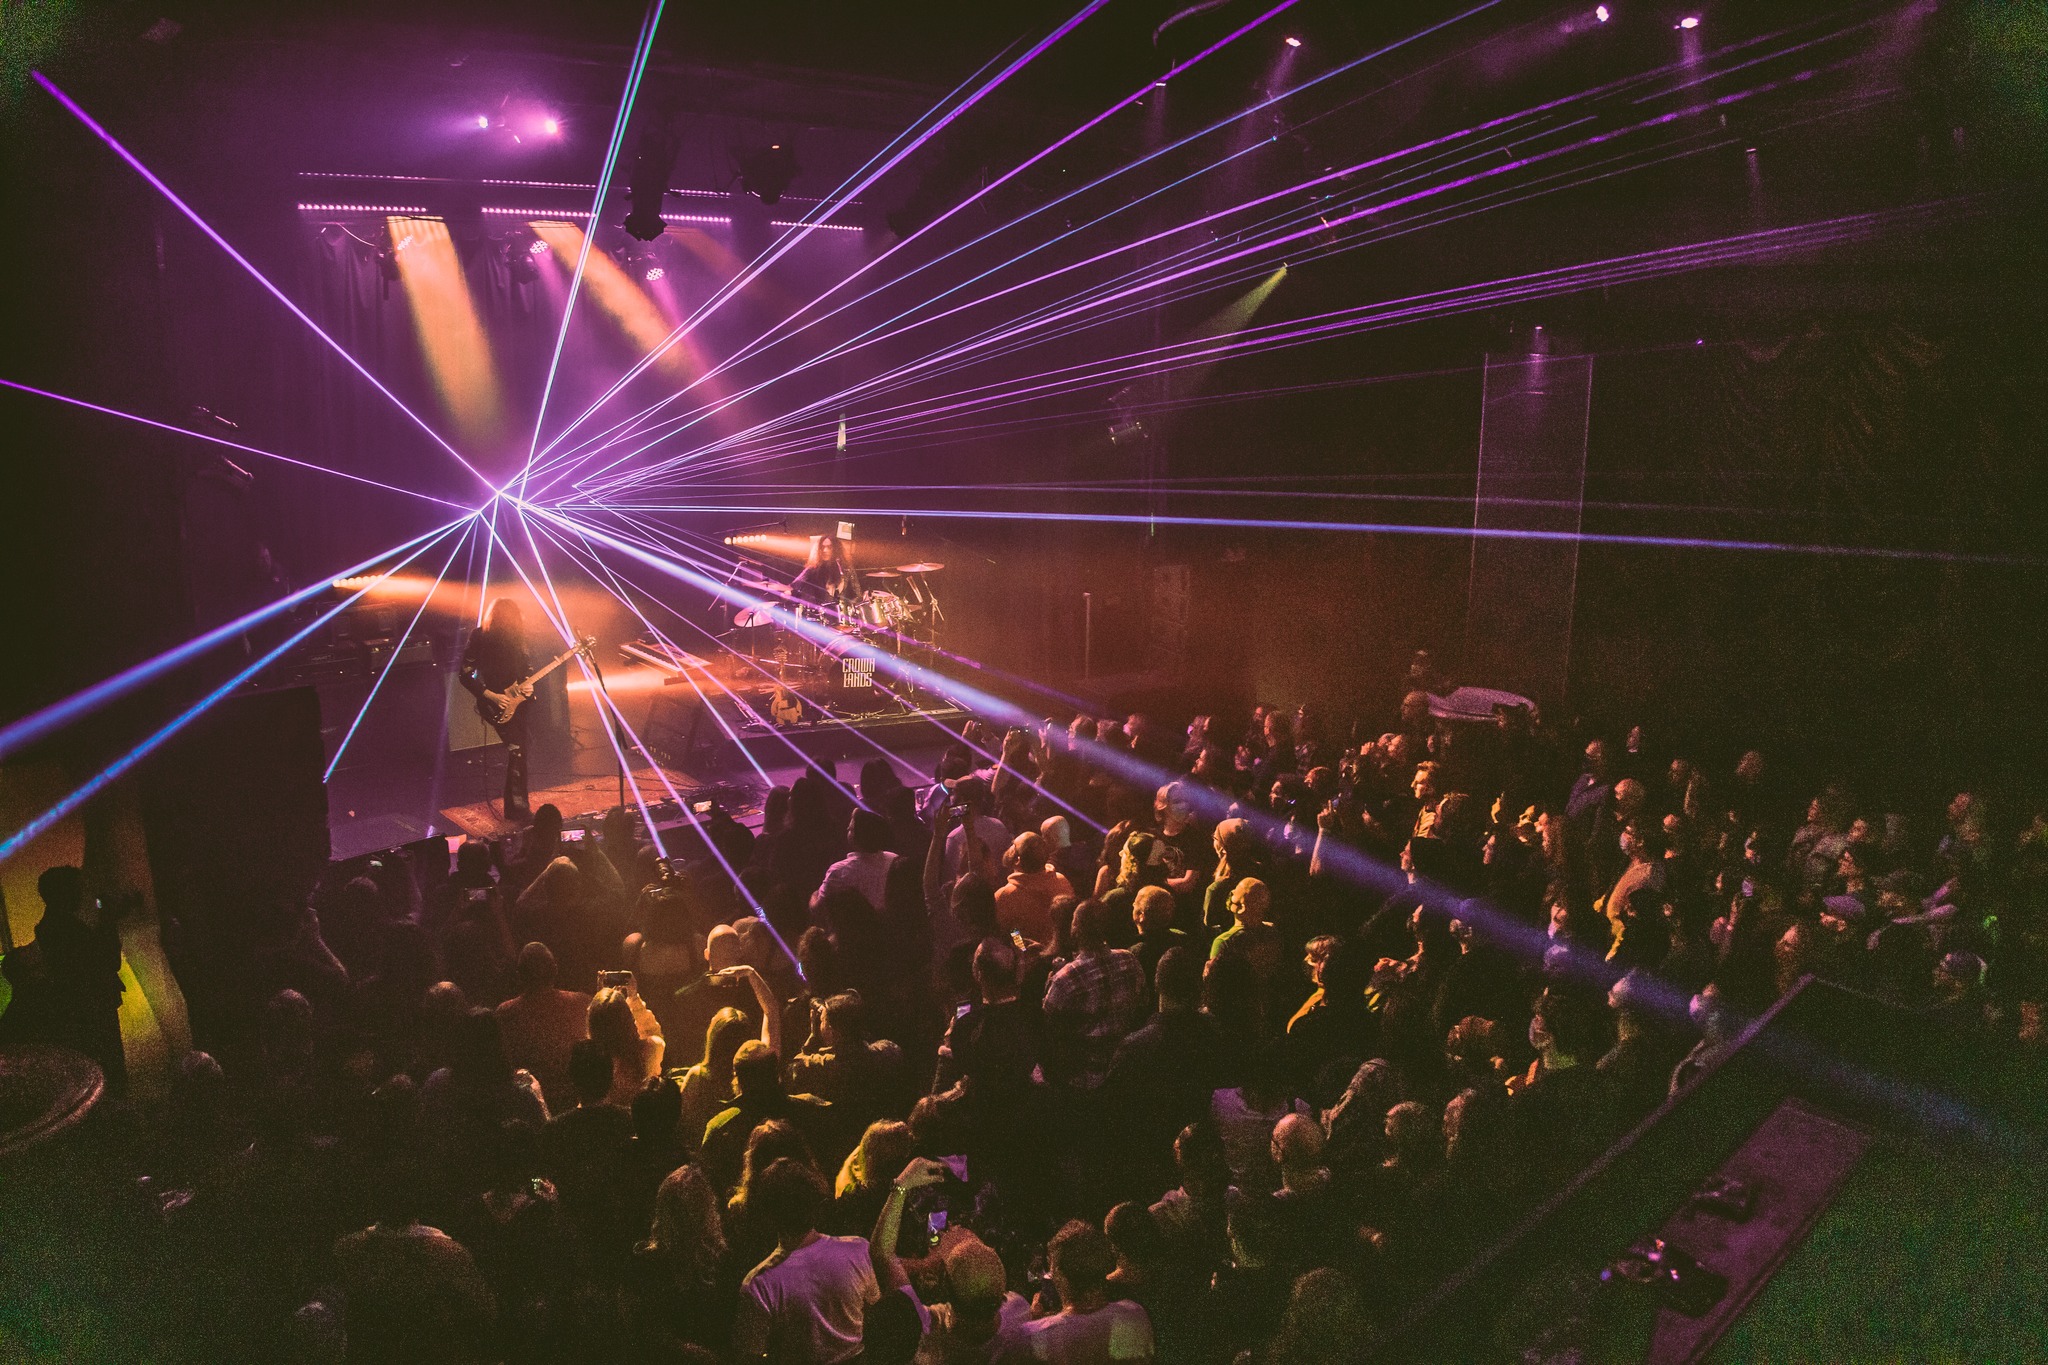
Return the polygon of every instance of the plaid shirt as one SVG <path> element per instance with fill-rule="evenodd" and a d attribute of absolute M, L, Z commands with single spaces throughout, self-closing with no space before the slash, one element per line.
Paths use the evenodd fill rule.
<path fill-rule="evenodd" d="M 1102 1084 L 1118 1044 L 1148 1018 L 1152 1009 L 1151 993 L 1142 964 L 1131 951 L 1111 948 L 1081 953 L 1051 976 L 1045 992 L 1043 1008 L 1048 1015 L 1066 1015 L 1071 1021 L 1082 1045 L 1077 1081 L 1087 1089 Z"/>

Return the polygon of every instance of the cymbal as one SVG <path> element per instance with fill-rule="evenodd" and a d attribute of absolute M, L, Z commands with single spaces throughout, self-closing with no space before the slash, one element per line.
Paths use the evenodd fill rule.
<path fill-rule="evenodd" d="M 877 569 L 863 572 L 861 576 L 867 579 L 897 579 L 903 576 L 901 572 L 889 569 Z"/>
<path fill-rule="evenodd" d="M 747 607 L 738 612 L 733 619 L 733 625 L 742 628 L 754 628 L 774 624 L 771 612 L 771 604 L 763 603 Z"/>
<path fill-rule="evenodd" d="M 920 562 L 911 564 L 896 566 L 896 572 L 904 574 L 924 574 L 937 572 L 944 569 L 945 564 L 936 562 Z"/>

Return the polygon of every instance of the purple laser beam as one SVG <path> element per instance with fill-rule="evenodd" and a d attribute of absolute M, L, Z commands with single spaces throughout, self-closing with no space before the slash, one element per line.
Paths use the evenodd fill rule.
<path fill-rule="evenodd" d="M 460 509 L 463 504 L 222 438 L 0 377 L 1 387 L 215 444 L 260 457 L 406 496 Z"/>
<path fill-rule="evenodd" d="M 443 449 L 490 490 L 490 482 L 447 441 L 326 332 L 141 161 L 79 105 L 39 71 L 31 71 L 32 79 L 89 129 L 284 306 Z"/>

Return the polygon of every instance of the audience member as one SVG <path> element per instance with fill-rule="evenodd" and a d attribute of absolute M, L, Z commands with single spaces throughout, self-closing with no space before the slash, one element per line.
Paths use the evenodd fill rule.
<path fill-rule="evenodd" d="M 815 1226 L 829 1196 L 822 1177 L 805 1164 L 784 1157 L 763 1171 L 751 1202 L 776 1239 L 775 1253 L 748 1272 L 742 1284 L 732 1330 L 732 1351 L 736 1361 L 765 1361 L 772 1365 L 838 1365 L 862 1355 L 864 1315 L 881 1295 L 870 1263 L 868 1243 L 862 1237 L 826 1237 Z"/>

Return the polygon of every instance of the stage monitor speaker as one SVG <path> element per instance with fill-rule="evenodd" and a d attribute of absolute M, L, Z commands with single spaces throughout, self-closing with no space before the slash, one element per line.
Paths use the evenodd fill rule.
<path fill-rule="evenodd" d="M 648 749 L 665 765 L 687 769 L 703 764 L 717 749 L 723 733 L 715 720 L 708 715 L 705 701 L 693 687 L 663 687 L 653 698 L 640 734 Z"/>

